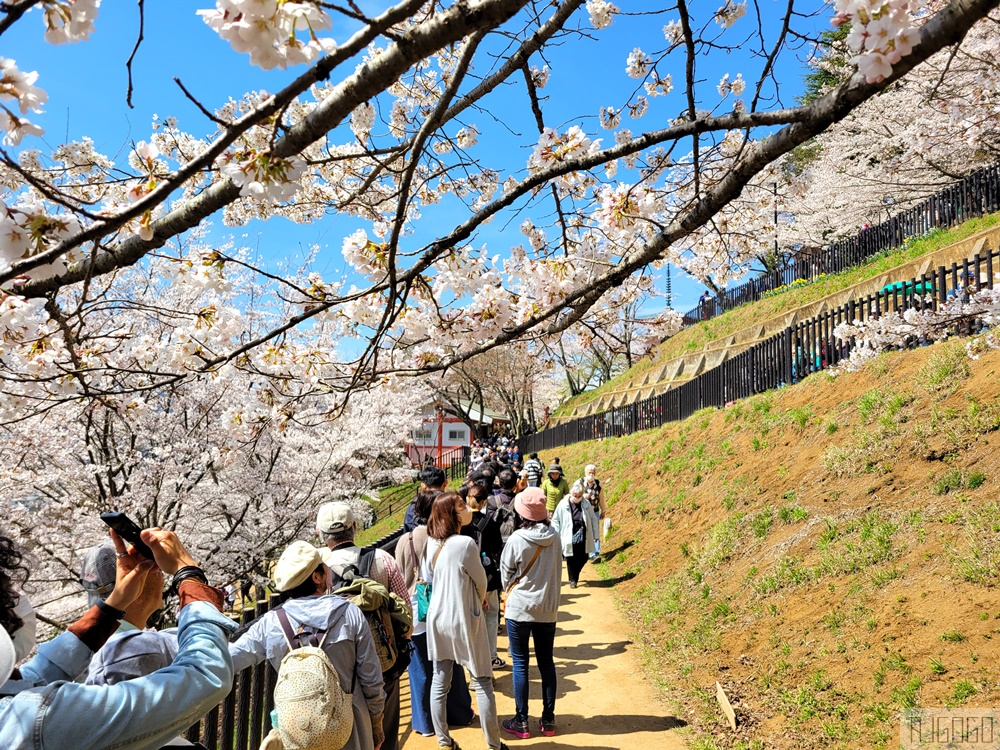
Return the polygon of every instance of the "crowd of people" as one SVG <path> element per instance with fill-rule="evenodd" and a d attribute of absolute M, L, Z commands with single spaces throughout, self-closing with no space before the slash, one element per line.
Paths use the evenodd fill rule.
<path fill-rule="evenodd" d="M 208 577 L 173 532 L 155 528 L 141 531 L 150 561 L 112 531 L 111 540 L 85 553 L 80 578 L 90 609 L 61 635 L 35 648 L 35 614 L 23 590 L 30 571 L 13 541 L 0 535 L 0 748 L 155 748 L 191 745 L 179 737 L 229 693 L 236 672 L 265 661 L 278 673 L 272 731 L 261 750 L 291 747 L 321 724 L 328 743 L 351 750 L 398 750 L 400 731 L 400 675 L 409 672 L 412 732 L 436 737 L 439 747 L 458 747 L 448 727 L 469 725 L 477 720 L 469 688 L 471 684 L 486 745 L 493 750 L 504 748 L 503 735 L 527 739 L 535 729 L 545 737 L 556 734 L 556 671 L 553 658 L 563 559 L 574 589 L 584 565 L 599 554 L 601 517 L 605 517 L 604 496 L 593 465 L 570 486 L 556 458 L 542 475 L 542 462 L 534 452 L 522 467 L 495 461 L 481 461 L 456 491 L 449 491 L 443 469 L 426 466 L 394 554 L 354 544 L 358 527 L 349 504 L 327 503 L 318 508 L 315 526 L 320 545 L 302 539 L 289 544 L 273 566 L 273 588 L 281 594 L 281 604 L 240 630 L 224 612 L 224 592 L 209 585 Z M 499 632 L 506 631 L 513 674 L 514 716 L 500 721 L 495 696 L 495 672 L 508 666 L 497 647 Z M 529 642 L 542 677 L 542 704 L 537 725 L 530 724 L 528 702 Z M 176 629 L 147 628 L 164 602 L 165 574 L 179 599 Z M 323 707 L 288 697 L 306 681 L 327 679 Z M 321 721 L 302 713 L 322 712 Z"/>

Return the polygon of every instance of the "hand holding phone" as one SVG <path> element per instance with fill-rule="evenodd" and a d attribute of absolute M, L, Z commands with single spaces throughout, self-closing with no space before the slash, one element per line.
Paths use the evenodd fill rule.
<path fill-rule="evenodd" d="M 101 514 L 100 518 L 123 539 L 133 546 L 134 551 L 149 561 L 155 561 L 153 553 L 149 547 L 141 538 L 141 528 L 125 514 L 121 512 L 114 511 Z"/>

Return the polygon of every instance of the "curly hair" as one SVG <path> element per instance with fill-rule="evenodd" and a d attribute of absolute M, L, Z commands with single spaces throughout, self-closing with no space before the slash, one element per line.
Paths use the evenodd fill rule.
<path fill-rule="evenodd" d="M 20 617 L 14 614 L 13 610 L 18 601 L 19 595 L 17 589 L 27 581 L 29 573 L 28 568 L 22 564 L 22 555 L 16 548 L 13 540 L 0 534 L 0 626 L 11 633 L 20 628 L 23 623 Z"/>

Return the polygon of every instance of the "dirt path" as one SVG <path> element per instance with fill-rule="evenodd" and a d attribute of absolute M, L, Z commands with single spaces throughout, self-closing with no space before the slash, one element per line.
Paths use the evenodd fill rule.
<path fill-rule="evenodd" d="M 642 676 L 636 648 L 628 638 L 629 627 L 618 612 L 610 589 L 601 585 L 593 566 L 587 565 L 581 576 L 581 586 L 574 590 L 564 584 L 554 652 L 558 677 L 558 694 L 556 708 L 557 736 L 548 739 L 534 731 L 530 739 L 523 740 L 504 734 L 502 738 L 511 748 L 528 747 L 544 750 L 573 747 L 613 750 L 652 748 L 659 750 L 679 750 L 687 747 L 686 737 L 677 731 L 685 723 L 672 715 L 663 701 L 658 698 L 652 685 Z M 401 747 L 407 750 L 437 750 L 435 737 L 424 737 L 409 731 L 409 688 L 402 687 Z M 509 666 L 496 672 L 497 701 L 500 719 L 513 717 L 512 678 Z M 477 720 L 472 727 L 452 730 L 452 735 L 464 750 L 481 750 L 485 743 Z M 541 682 L 532 659 L 529 709 L 534 730 L 541 707 Z M 509 663 L 504 635 L 498 644 L 501 656 Z"/>

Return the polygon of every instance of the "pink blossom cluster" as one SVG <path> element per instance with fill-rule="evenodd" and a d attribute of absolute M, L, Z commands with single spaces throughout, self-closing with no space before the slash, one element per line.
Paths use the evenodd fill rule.
<path fill-rule="evenodd" d="M 916 21 L 926 7 L 926 0 L 835 0 L 835 15 L 831 23 L 836 27 L 850 22 L 851 29 L 847 39 L 848 46 L 857 53 L 853 61 L 869 83 L 874 83 L 889 77 L 892 73 L 892 66 L 912 51 L 913 46 L 920 39 Z"/>
<path fill-rule="evenodd" d="M 927 343 L 946 339 L 954 335 L 958 326 L 973 323 L 989 328 L 1000 326 L 1000 286 L 969 294 L 968 299 L 957 296 L 933 309 L 930 304 L 924 309 L 910 308 L 902 312 L 894 311 L 864 320 L 856 320 L 838 325 L 834 330 L 834 336 L 841 341 L 855 340 L 850 357 L 837 368 L 844 371 L 858 371 L 867 362 L 888 350 L 904 348 L 916 341 Z M 1000 341 L 995 330 L 973 340 L 967 348 L 971 358 L 978 356 L 977 352 L 985 348 L 1000 348 Z"/>
<path fill-rule="evenodd" d="M 77 216 L 67 211 L 56 213 L 43 202 L 28 195 L 24 195 L 13 205 L 0 204 L 0 270 L 8 270 L 15 262 L 37 254 L 57 244 L 61 240 L 78 232 L 81 226 Z M 74 253 L 33 269 L 24 276 L 37 279 L 46 278 L 65 270 L 66 264 L 78 257 L 80 253 Z"/>
<path fill-rule="evenodd" d="M 42 105 L 47 101 L 47 95 L 45 91 L 34 85 L 38 78 L 38 72 L 26 72 L 18 69 L 14 60 L 0 57 L 0 131 L 5 132 L 4 141 L 6 145 L 18 145 L 25 135 L 43 135 L 43 129 L 22 117 L 30 111 L 40 113 Z M 16 103 L 19 114 L 15 113 L 2 102 L 11 100 Z"/>
<path fill-rule="evenodd" d="M 41 4 L 45 27 L 45 40 L 53 44 L 64 44 L 87 40 L 94 29 L 94 20 L 97 16 L 101 0 L 43 0 Z"/>
<path fill-rule="evenodd" d="M 305 162 L 301 157 L 295 156 L 285 159 L 274 157 L 265 152 L 251 151 L 243 153 L 228 152 L 216 162 L 221 175 L 229 178 L 239 187 L 242 195 L 265 201 L 280 202 L 292 199 L 300 187 L 298 181 L 305 172 Z"/>
<path fill-rule="evenodd" d="M 206 23 L 231 45 L 235 52 L 250 54 L 250 63 L 267 70 L 314 62 L 322 53 L 333 51 L 337 46 L 335 40 L 317 37 L 317 32 L 330 29 L 333 21 L 317 2 L 294 2 L 287 0 L 217 0 L 215 10 L 198 11 Z"/>

